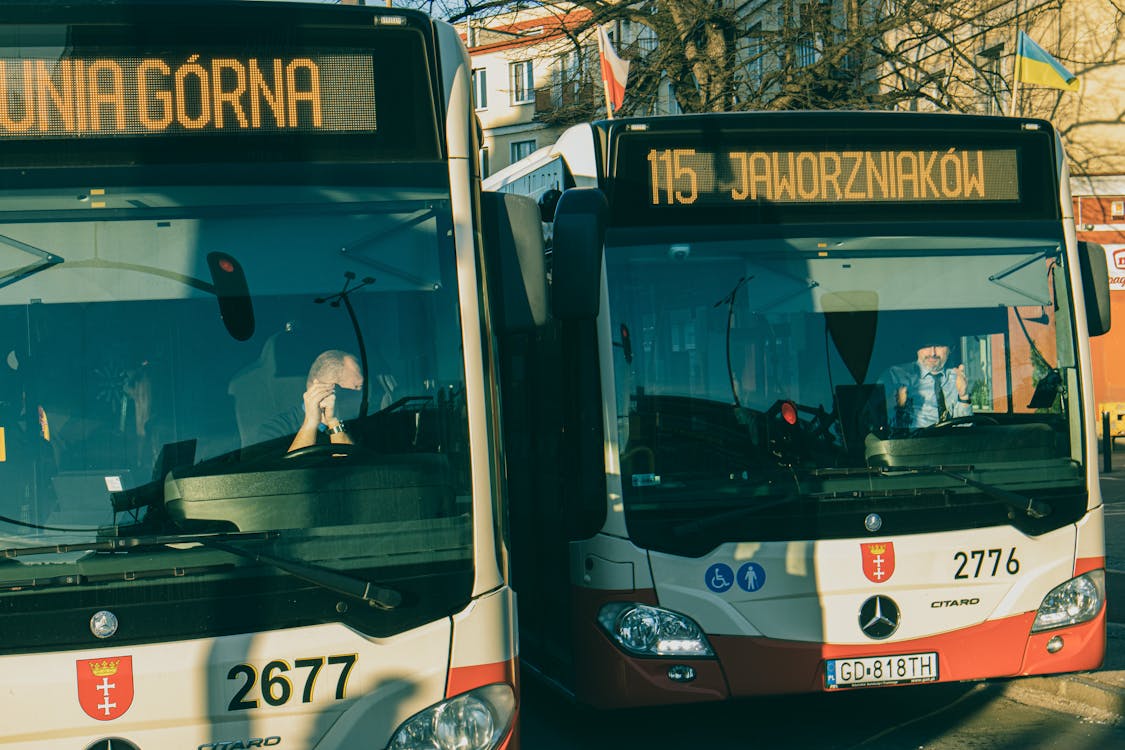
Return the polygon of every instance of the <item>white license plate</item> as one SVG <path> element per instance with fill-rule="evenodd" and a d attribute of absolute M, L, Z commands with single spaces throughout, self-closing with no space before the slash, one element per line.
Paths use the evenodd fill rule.
<path fill-rule="evenodd" d="M 826 660 L 825 684 L 828 689 L 877 685 L 929 682 L 938 680 L 938 654 L 934 652 L 912 654 Z"/>

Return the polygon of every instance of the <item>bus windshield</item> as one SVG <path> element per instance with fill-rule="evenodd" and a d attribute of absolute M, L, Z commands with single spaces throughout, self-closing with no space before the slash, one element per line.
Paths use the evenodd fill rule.
<path fill-rule="evenodd" d="M 169 588 L 187 581 L 224 581 L 227 587 L 304 591 L 310 605 L 261 616 L 271 629 L 323 618 L 340 600 L 267 565 L 256 565 L 206 542 L 210 534 L 253 552 L 388 585 L 410 570 L 411 623 L 469 598 L 472 576 L 465 383 L 448 184 L 430 187 L 358 187 L 347 185 L 217 185 L 120 187 L 97 192 L 66 189 L 0 193 L 0 319 L 4 493 L 0 510 L 0 543 L 13 559 L 0 567 L 0 589 L 41 589 L 45 597 L 84 585 L 105 587 L 150 577 L 146 594 L 133 585 L 128 596 L 177 598 Z M 314 360 L 325 351 L 345 352 L 359 365 L 364 381 L 337 390 L 335 409 L 354 445 L 336 445 L 323 435 L 309 448 L 288 450 L 304 414 L 303 396 Z M 147 540 L 205 539 L 177 546 L 144 546 L 144 554 L 104 554 L 92 548 L 99 540 Z M 378 633 L 405 623 L 384 617 L 372 629 Z M 354 607 L 355 617 L 372 617 L 367 608 Z"/>
<path fill-rule="evenodd" d="M 1085 508 L 1079 392 L 1074 385 L 1075 355 L 1061 237 L 1019 238 L 833 236 L 829 238 L 738 239 L 655 245 L 629 244 L 629 232 L 611 231 L 606 250 L 611 322 L 615 337 L 615 377 L 623 495 L 631 535 L 650 547 L 691 552 L 735 538 L 778 539 L 853 535 L 867 512 L 901 512 L 899 533 L 1011 523 L 1032 531 L 1072 522 Z M 1049 513 L 1022 513 L 1024 499 L 1046 502 Z"/>

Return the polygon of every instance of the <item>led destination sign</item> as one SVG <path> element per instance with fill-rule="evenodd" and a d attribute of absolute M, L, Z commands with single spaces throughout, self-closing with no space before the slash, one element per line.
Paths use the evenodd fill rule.
<path fill-rule="evenodd" d="M 689 148 L 652 148 L 647 151 L 647 197 L 650 206 L 733 205 L 749 203 L 808 204 L 965 202 L 1016 201 L 1020 199 L 1016 149 L 876 149 L 854 150 L 700 150 Z"/>
<path fill-rule="evenodd" d="M 181 135 L 203 133 L 270 132 L 375 132 L 376 122 L 373 56 L 346 53 L 273 56 L 188 54 L 167 56 L 28 59 L 0 58 L 0 139 L 41 137 Z"/>

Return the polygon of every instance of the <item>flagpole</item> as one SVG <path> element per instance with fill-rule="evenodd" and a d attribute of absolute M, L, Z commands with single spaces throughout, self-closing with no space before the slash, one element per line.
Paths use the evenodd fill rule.
<path fill-rule="evenodd" d="M 600 23 L 597 27 L 597 35 L 599 50 L 599 67 L 603 81 L 603 92 L 605 99 L 607 111 L 607 119 L 613 119 L 613 107 L 605 67 L 606 53 L 603 44 L 603 34 Z"/>
<path fill-rule="evenodd" d="M 1021 62 L 1019 43 L 1019 26 L 1017 21 L 1015 32 L 1016 33 L 1015 52 L 1013 67 L 1013 79 L 1011 93 L 1012 99 L 1011 99 L 1009 116 L 1014 117 L 1016 116 L 1017 103 L 1019 95 L 1019 70 Z"/>

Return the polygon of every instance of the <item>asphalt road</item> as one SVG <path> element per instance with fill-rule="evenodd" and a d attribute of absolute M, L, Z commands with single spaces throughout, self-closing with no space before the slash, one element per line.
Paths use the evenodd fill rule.
<path fill-rule="evenodd" d="M 1101 474 L 1101 485 L 1106 517 L 1105 529 L 1107 562 L 1107 579 L 1108 617 L 1111 622 L 1125 623 L 1125 451 L 1119 446 L 1114 456 L 1114 468 L 1112 472 Z"/>

